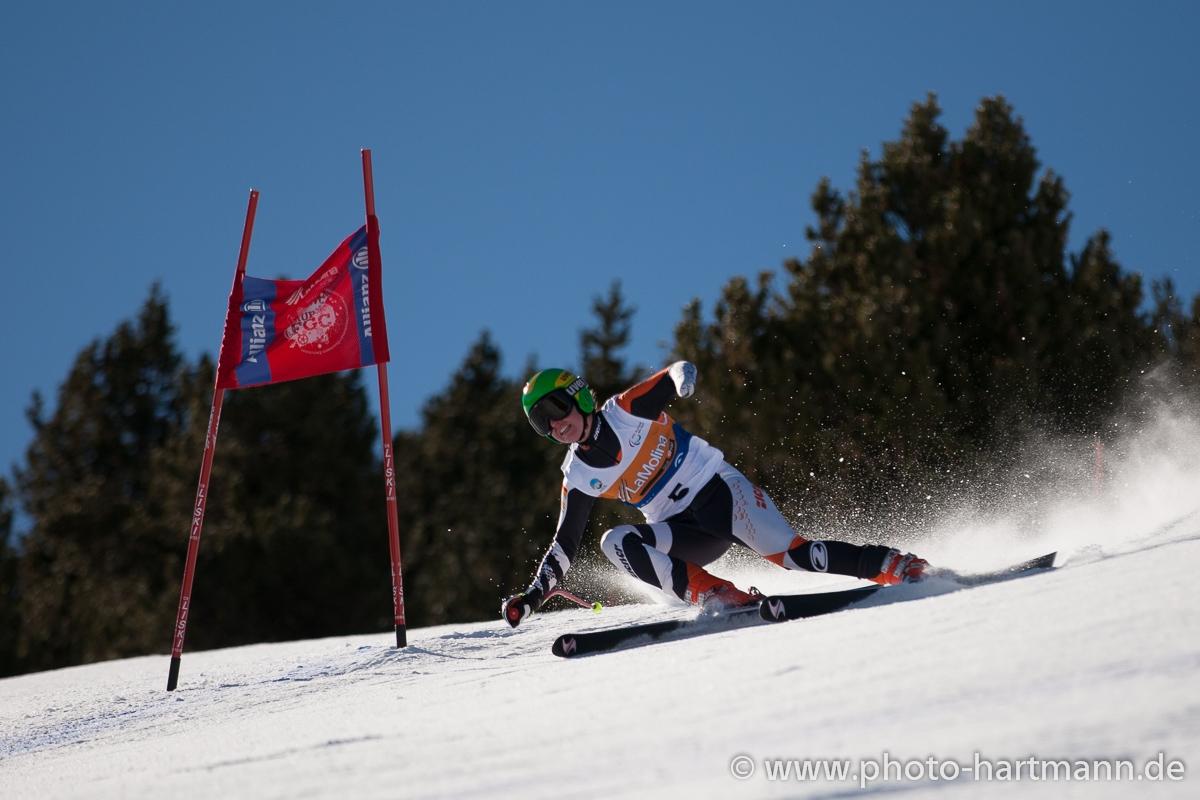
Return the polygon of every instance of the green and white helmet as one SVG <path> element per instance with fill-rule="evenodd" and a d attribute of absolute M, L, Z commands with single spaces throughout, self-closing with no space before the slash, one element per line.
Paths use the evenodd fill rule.
<path fill-rule="evenodd" d="M 562 369 L 553 368 L 539 371 L 531 377 L 525 385 L 522 394 L 522 406 L 531 425 L 540 435 L 552 438 L 550 423 L 564 418 L 576 407 L 584 416 L 593 413 L 597 407 L 594 394 L 584 380 Z"/>

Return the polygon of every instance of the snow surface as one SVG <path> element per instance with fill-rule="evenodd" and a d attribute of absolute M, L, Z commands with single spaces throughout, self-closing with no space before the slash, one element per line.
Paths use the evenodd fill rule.
<path fill-rule="evenodd" d="M 934 534 L 923 544 L 934 561 L 980 569 L 1059 549 L 1061 567 L 1051 572 L 965 590 L 944 579 L 882 591 L 858 608 L 812 620 L 713 633 L 573 660 L 551 656 L 550 644 L 559 633 L 686 615 L 690 611 L 658 604 L 540 614 L 513 632 L 497 621 L 410 631 L 410 647 L 396 651 L 389 633 L 184 653 L 179 690 L 166 693 L 166 655 L 121 660 L 0 680 L 0 798 L 589 797 L 845 797 L 860 793 L 858 781 L 767 781 L 766 758 L 909 759 L 1059 759 L 1131 759 L 1140 765 L 1160 753 L 1200 770 L 1200 602 L 1194 589 L 1200 557 L 1200 435 L 1189 425 L 1124 450 L 1104 496 L 1046 506 L 1038 536 L 1019 536 L 1004 517 L 956 520 L 960 536 Z M 1071 782 L 880 781 L 865 791 L 909 796 L 1197 797 L 1197 778 L 1189 773 L 1183 782 Z M 823 587 L 834 579 L 746 567 L 739 561 L 728 568 L 770 590 Z M 757 773 L 744 781 L 730 775 L 731 758 L 744 754 L 753 758 Z"/>

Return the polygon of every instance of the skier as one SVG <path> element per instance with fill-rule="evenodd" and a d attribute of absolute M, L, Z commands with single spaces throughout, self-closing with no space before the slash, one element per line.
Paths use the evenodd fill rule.
<path fill-rule="evenodd" d="M 635 577 L 675 597 L 711 610 L 753 603 L 761 597 L 753 588 L 749 593 L 703 569 L 736 543 L 748 547 L 780 567 L 846 575 L 887 585 L 920 580 L 928 564 L 924 559 L 880 545 L 858 545 L 832 540 L 809 540 L 795 533 L 766 493 L 724 460 L 722 452 L 673 421 L 663 410 L 675 397 L 686 398 L 694 392 L 697 374 L 693 364 L 680 360 L 596 407 L 595 397 L 584 380 L 558 368 L 538 371 L 523 388 L 522 403 L 531 426 L 541 435 L 570 447 L 561 468 L 564 474 L 560 513 L 555 537 L 528 589 L 504 601 L 501 614 L 513 628 L 539 608 L 548 593 L 562 580 L 575 558 L 596 498 L 620 500 L 641 510 L 647 524 L 620 525 L 603 533 L 600 548 L 613 563 Z"/>

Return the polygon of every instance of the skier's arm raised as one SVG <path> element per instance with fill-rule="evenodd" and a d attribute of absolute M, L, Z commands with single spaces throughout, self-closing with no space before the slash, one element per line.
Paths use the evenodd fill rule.
<path fill-rule="evenodd" d="M 686 361 L 677 361 L 626 390 L 617 396 L 617 403 L 626 411 L 636 416 L 646 419 L 656 419 L 675 397 L 686 398 L 694 392 L 697 373 L 694 365 Z"/>
<path fill-rule="evenodd" d="M 541 561 L 534 580 L 525 591 L 507 599 L 502 605 L 502 616 L 513 628 L 539 608 L 548 593 L 562 580 L 576 556 L 596 498 L 578 490 L 569 488 L 564 481 L 559 522 L 553 542 Z"/>

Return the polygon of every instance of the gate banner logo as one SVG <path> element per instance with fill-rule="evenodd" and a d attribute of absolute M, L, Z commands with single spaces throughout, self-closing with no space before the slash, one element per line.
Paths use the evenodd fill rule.
<path fill-rule="evenodd" d="M 384 326 L 379 262 L 377 226 L 362 227 L 344 241 L 307 280 L 268 280 L 245 275 L 231 293 L 218 368 L 219 388 L 242 388 L 289 381 L 388 361 L 388 347 Z"/>

